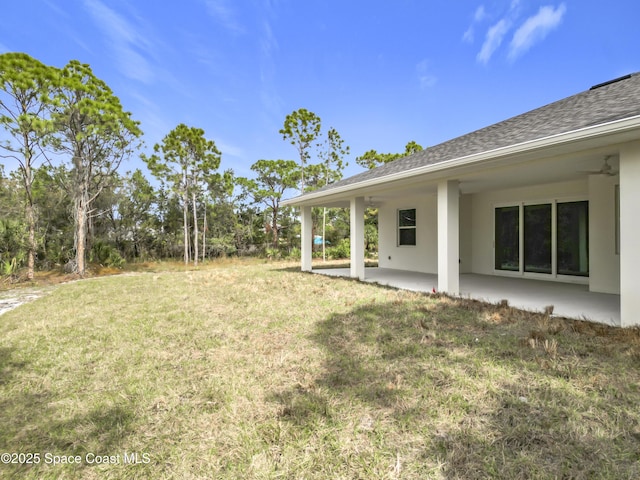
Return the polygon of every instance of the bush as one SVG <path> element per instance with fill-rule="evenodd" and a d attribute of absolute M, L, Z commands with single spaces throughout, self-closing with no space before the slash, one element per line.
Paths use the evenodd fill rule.
<path fill-rule="evenodd" d="M 273 248 L 266 248 L 264 252 L 265 257 L 270 260 L 274 260 L 282 258 L 281 257 L 281 253 L 279 249 Z"/>
<path fill-rule="evenodd" d="M 126 262 L 115 247 L 106 243 L 98 241 L 92 245 L 89 260 L 93 263 L 98 263 L 106 267 L 122 268 Z"/>
<path fill-rule="evenodd" d="M 207 240 L 207 255 L 217 258 L 221 257 L 225 257 L 233 255 L 237 253 L 237 249 L 231 235 L 227 235 L 227 236 L 211 238 Z"/>
<path fill-rule="evenodd" d="M 340 240 L 337 246 L 327 248 L 326 251 L 328 257 L 332 259 L 343 259 L 350 258 L 350 240 L 347 238 Z"/>

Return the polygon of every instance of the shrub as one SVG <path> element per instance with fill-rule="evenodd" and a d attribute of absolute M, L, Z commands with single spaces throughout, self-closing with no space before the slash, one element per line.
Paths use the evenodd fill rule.
<path fill-rule="evenodd" d="M 266 258 L 271 260 L 280 259 L 281 257 L 281 253 L 279 249 L 273 248 L 266 248 L 265 250 L 265 254 Z"/>
<path fill-rule="evenodd" d="M 327 248 L 326 251 L 328 257 L 332 259 L 344 259 L 350 257 L 350 240 L 347 238 L 340 240 L 337 246 Z"/>
<path fill-rule="evenodd" d="M 213 257 L 225 257 L 233 255 L 237 253 L 237 249 L 232 236 L 230 235 L 219 237 L 214 237 L 207 240 L 207 254 Z"/>
<path fill-rule="evenodd" d="M 92 245 L 89 258 L 90 262 L 97 263 L 107 267 L 122 268 L 126 262 L 117 249 L 111 245 L 103 242 L 98 241 Z"/>

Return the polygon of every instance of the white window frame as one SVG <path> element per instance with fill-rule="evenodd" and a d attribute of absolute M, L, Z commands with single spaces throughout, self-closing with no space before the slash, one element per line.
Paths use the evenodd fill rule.
<path fill-rule="evenodd" d="M 493 241 L 493 258 L 492 262 L 494 275 L 503 276 L 514 276 L 526 278 L 554 281 L 559 281 L 567 283 L 588 284 L 590 276 L 580 276 L 557 274 L 557 207 L 558 203 L 566 203 L 588 201 L 588 197 L 580 195 L 560 198 L 548 198 L 515 202 L 501 202 L 492 205 Z M 524 272 L 524 207 L 528 205 L 538 205 L 540 204 L 551 204 L 551 216 L 552 270 L 550 274 L 544 273 Z M 495 231 L 495 212 L 496 208 L 507 207 L 519 207 L 519 271 L 500 270 L 495 268 L 495 248 L 496 244 Z"/>
<path fill-rule="evenodd" d="M 396 210 L 397 233 L 397 247 L 417 247 L 417 208 L 400 208 Z M 415 225 L 411 226 L 400 226 L 400 220 L 401 212 L 407 211 L 412 210 L 414 211 L 414 221 Z M 414 233 L 415 242 L 412 244 L 401 244 L 401 236 L 400 234 L 401 230 L 414 230 L 415 234 Z"/>

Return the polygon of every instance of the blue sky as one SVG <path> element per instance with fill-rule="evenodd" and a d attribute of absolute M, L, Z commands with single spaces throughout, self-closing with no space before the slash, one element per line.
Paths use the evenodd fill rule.
<path fill-rule="evenodd" d="M 381 152 L 400 152 L 411 139 L 427 147 L 587 89 L 591 86 L 640 69 L 640 4 L 635 0 L 455 0 L 323 0 L 184 0 L 180 2 L 149 0 L 26 0 L 4 2 L 0 19 L 0 52 L 22 51 L 47 64 L 62 67 L 73 58 L 89 64 L 97 76 L 105 81 L 141 125 L 148 150 L 179 123 L 202 128 L 223 153 L 222 168 L 231 168 L 240 176 L 250 176 L 249 166 L 258 159 L 297 159 L 294 149 L 278 133 L 288 113 L 303 107 L 321 117 L 324 131 L 334 126 L 351 149 L 347 175 L 361 171 L 353 159 L 371 148 Z M 132 159 L 123 169 L 141 167 L 140 159 Z"/>

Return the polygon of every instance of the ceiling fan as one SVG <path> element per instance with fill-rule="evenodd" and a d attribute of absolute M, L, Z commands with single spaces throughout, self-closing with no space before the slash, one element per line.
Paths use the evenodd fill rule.
<path fill-rule="evenodd" d="M 589 174 L 614 176 L 618 174 L 618 171 L 614 170 L 612 166 L 609 163 L 609 159 L 613 156 L 609 155 L 604 158 L 604 162 L 601 168 L 598 170 L 587 171 L 583 172 Z"/>

